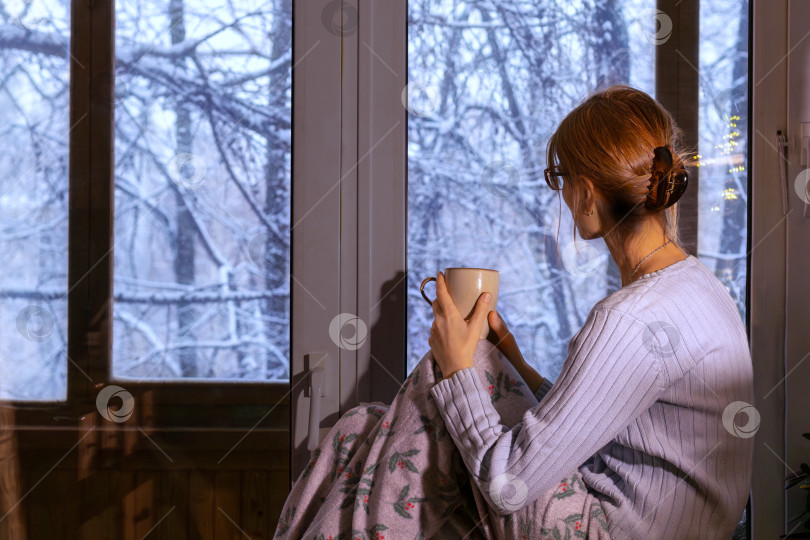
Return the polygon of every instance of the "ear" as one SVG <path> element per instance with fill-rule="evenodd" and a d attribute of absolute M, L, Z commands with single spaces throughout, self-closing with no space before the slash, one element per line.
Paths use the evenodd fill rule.
<path fill-rule="evenodd" d="M 599 197 L 593 182 L 588 177 L 580 177 L 581 183 L 581 208 L 583 212 L 588 208 L 592 208 L 596 210 Z M 598 223 L 597 229 L 589 232 L 585 230 L 580 229 L 580 236 L 585 240 L 603 237 L 602 224 L 597 211 L 594 213 Z"/>
<path fill-rule="evenodd" d="M 581 182 L 582 186 L 582 193 L 583 197 L 582 201 L 585 208 L 587 208 L 594 205 L 595 201 L 595 190 L 593 182 L 589 178 L 585 177 L 580 177 Z"/>

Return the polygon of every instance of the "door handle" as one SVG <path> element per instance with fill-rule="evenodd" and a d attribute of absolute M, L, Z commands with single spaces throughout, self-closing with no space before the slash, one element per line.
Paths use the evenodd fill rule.
<path fill-rule="evenodd" d="M 325 368 L 324 366 L 327 354 L 309 354 L 307 356 L 310 364 L 309 369 L 309 395 L 310 399 L 307 448 L 310 452 L 318 447 L 320 440 L 320 426 L 321 402 L 324 380 Z"/>

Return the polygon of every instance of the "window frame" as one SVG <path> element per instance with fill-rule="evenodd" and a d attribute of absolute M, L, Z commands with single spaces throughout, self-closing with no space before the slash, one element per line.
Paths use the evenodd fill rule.
<path fill-rule="evenodd" d="M 784 213 L 781 196 L 779 170 L 781 157 L 775 143 L 777 129 L 788 134 L 788 98 L 789 12 L 789 1 L 757 2 L 750 0 L 749 23 L 749 134 L 755 134 L 749 145 L 749 251 L 748 266 L 750 290 L 749 295 L 748 324 L 754 371 L 755 406 L 763 420 L 756 434 L 753 462 L 756 470 L 752 480 L 750 531 L 752 538 L 775 538 L 790 530 L 786 525 L 786 494 L 782 480 L 786 474 L 787 440 L 786 357 L 789 337 L 787 333 L 788 235 L 790 221 Z M 775 394 L 769 399 L 759 397 L 771 392 Z"/>
<path fill-rule="evenodd" d="M 288 418 L 290 383 L 274 381 L 202 380 L 147 380 L 139 382 L 112 376 L 112 330 L 115 162 L 114 90 L 115 70 L 115 0 L 71 0 L 70 12 L 69 90 L 70 94 L 68 145 L 68 201 L 67 358 L 66 399 L 53 401 L 3 400 L 3 407 L 14 410 L 17 425 L 35 427 L 60 425 L 67 428 L 96 413 L 96 397 L 101 388 L 110 384 L 123 386 L 134 396 L 136 403 L 147 402 L 152 406 L 150 425 L 172 430 L 195 419 L 194 412 L 179 418 L 168 410 L 172 406 L 212 405 L 203 409 L 210 413 L 215 412 L 216 423 L 220 428 L 251 427 L 263 416 L 257 411 L 245 418 L 244 407 L 259 404 L 278 406 L 277 415 Z M 233 404 L 228 415 L 220 414 L 224 404 Z M 296 36 L 293 30 L 294 57 Z M 291 284 L 290 301 L 292 305 L 293 293 Z"/>
<path fill-rule="evenodd" d="M 698 148 L 699 108 L 699 74 L 695 67 L 699 65 L 699 39 L 700 31 L 699 0 L 657 0 L 657 8 L 672 19 L 672 34 L 666 41 L 655 46 L 655 97 L 673 116 L 675 121 L 683 131 L 684 143 L 687 148 Z M 698 167 L 693 167 L 689 177 L 689 188 L 678 201 L 678 231 L 679 237 L 686 251 L 696 256 L 698 252 L 698 221 L 699 213 L 698 198 L 700 177 Z"/>

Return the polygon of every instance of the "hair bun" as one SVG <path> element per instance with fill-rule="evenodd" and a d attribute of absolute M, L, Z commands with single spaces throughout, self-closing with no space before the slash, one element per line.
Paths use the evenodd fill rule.
<path fill-rule="evenodd" d="M 666 147 L 655 147 L 647 195 L 644 205 L 646 209 L 657 210 L 666 209 L 675 203 L 684 193 L 688 184 L 688 175 L 682 163 L 673 168 L 673 157 L 671 151 Z"/>

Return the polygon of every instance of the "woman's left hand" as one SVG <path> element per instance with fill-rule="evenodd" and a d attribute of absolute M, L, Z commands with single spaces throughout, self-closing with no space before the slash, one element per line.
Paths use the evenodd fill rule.
<path fill-rule="evenodd" d="M 455 371 L 473 366 L 473 355 L 478 343 L 480 334 L 488 312 L 488 307 L 491 295 L 485 292 L 480 295 L 477 301 L 473 312 L 468 321 L 463 318 L 449 294 L 443 273 L 439 271 L 436 280 L 436 286 L 437 296 L 432 305 L 434 316 L 434 320 L 428 342 L 436 360 L 445 379 L 450 377 Z"/>

